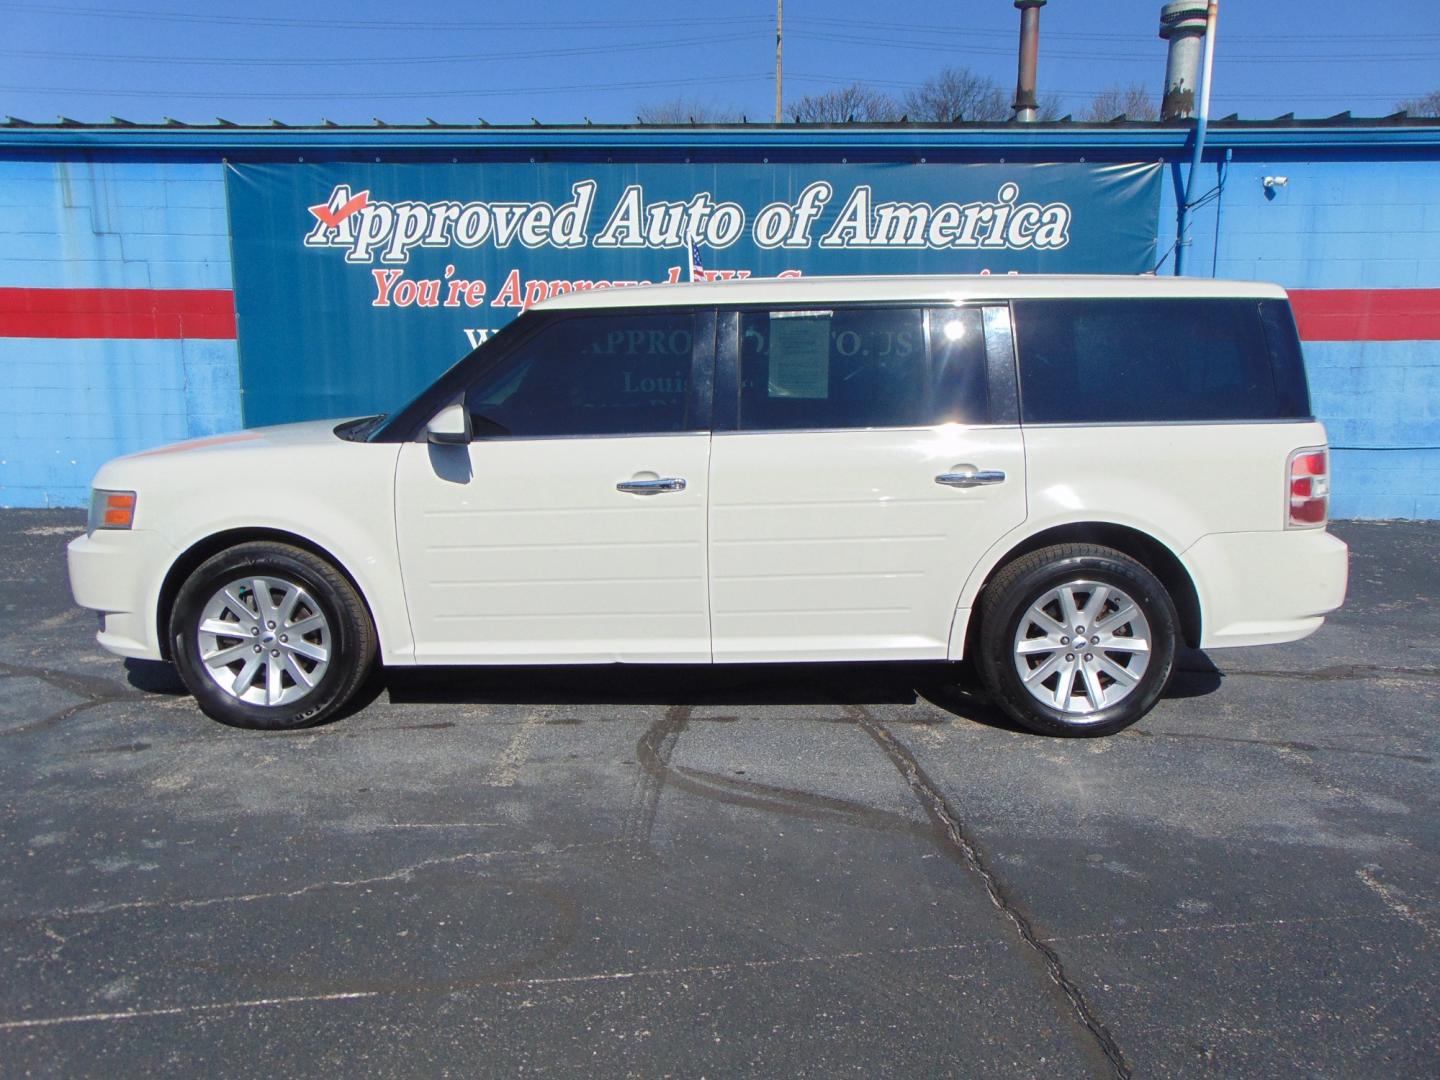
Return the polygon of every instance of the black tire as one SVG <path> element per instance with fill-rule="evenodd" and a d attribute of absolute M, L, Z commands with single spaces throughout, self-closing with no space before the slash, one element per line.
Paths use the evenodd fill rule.
<path fill-rule="evenodd" d="M 355 695 L 373 670 L 377 639 L 366 605 L 346 577 L 329 563 L 305 550 L 276 542 L 250 542 L 222 551 L 199 566 L 182 585 L 172 609 L 169 627 L 172 654 L 181 677 L 206 716 L 234 727 L 264 730 L 294 729 L 318 724 L 342 709 Z M 201 658 L 200 628 L 207 606 L 229 583 L 258 577 L 289 582 L 302 588 L 312 606 L 298 609 L 303 613 L 324 616 L 326 665 L 308 692 L 286 672 L 281 675 L 301 695 L 297 700 L 266 705 L 245 701 L 223 689 Z M 238 622 L 236 634 L 223 636 L 222 641 L 242 640 Z M 243 670 L 247 657 L 238 658 L 232 671 Z"/>
<path fill-rule="evenodd" d="M 1171 677 L 1177 645 L 1179 620 L 1173 600 L 1161 582 L 1139 562 L 1116 550 L 1093 544 L 1070 543 L 1045 548 L 1020 557 L 1002 569 L 985 589 L 980 608 L 977 665 L 983 686 L 1008 716 L 1027 730 L 1051 736 L 1090 737 L 1113 734 L 1135 723 L 1155 705 Z M 1025 685 L 1016 664 L 1042 665 L 1043 657 L 1020 659 L 1017 639 L 1022 618 L 1050 591 L 1072 583 L 1093 583 L 1124 591 L 1148 624 L 1150 643 L 1146 665 L 1133 686 L 1116 703 L 1079 715 L 1043 703 Z M 1078 706 L 1106 700 L 1116 680 L 1107 675 L 1095 678 L 1108 681 L 1092 700 L 1085 690 L 1083 675 L 1076 675 Z M 1137 663 L 1118 652 L 1106 655 L 1121 666 Z M 1102 651 L 1081 641 L 1075 651 Z M 1050 693 L 1049 676 L 1039 684 Z M 1064 695 L 1057 677 L 1055 696 Z"/>

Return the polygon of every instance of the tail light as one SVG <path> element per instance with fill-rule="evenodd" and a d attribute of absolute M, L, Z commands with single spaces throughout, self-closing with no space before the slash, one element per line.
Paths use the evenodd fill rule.
<path fill-rule="evenodd" d="M 1289 457 L 1287 467 L 1288 497 L 1287 528 L 1322 526 L 1327 522 L 1329 491 L 1328 450 L 1324 447 L 1310 447 L 1293 451 Z"/>

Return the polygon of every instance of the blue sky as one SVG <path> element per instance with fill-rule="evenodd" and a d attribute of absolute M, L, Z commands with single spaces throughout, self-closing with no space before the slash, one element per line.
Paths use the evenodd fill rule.
<path fill-rule="evenodd" d="M 626 0 L 513 4 L 331 0 L 324 4 L 256 0 L 245 4 L 182 4 L 172 0 L 0 0 L 6 32 L 0 67 L 0 114 L 36 119 L 206 120 L 367 123 L 375 116 L 390 122 L 523 122 L 630 122 L 641 103 L 681 98 L 740 109 L 752 120 L 769 120 L 773 111 L 774 1 L 744 0 L 708 5 Z M 1222 1 L 1214 93 L 1214 114 L 1326 116 L 1349 108 L 1356 115 L 1386 115 L 1398 100 L 1440 88 L 1440 6 L 1431 0 Z M 944 65 L 967 66 L 1013 88 L 1018 15 L 1008 0 L 863 3 L 858 0 L 786 0 L 786 99 L 861 80 L 898 94 Z M 1166 50 L 1156 34 L 1160 0 L 1052 0 L 1042 11 L 1040 86 L 1078 114 L 1097 91 L 1116 83 L 1142 82 L 1158 96 Z"/>

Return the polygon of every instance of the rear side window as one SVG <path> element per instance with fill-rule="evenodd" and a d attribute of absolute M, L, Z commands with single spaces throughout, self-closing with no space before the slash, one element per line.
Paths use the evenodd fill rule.
<path fill-rule="evenodd" d="M 984 423 L 988 418 L 986 355 L 981 312 L 977 309 L 865 308 L 740 312 L 740 382 L 739 427 L 743 430 L 833 429 L 927 426 L 942 423 Z"/>
<path fill-rule="evenodd" d="M 1171 422 L 1291 419 L 1308 417 L 1309 409 L 1298 345 L 1287 304 L 1250 299 L 1102 300 L 1020 300 L 1014 303 L 1023 422 L 1031 423 Z"/>

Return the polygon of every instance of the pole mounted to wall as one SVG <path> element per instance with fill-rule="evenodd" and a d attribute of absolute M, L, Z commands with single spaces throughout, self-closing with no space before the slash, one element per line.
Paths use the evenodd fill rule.
<path fill-rule="evenodd" d="M 1218 10 L 1218 0 L 1209 0 L 1207 9 L 1204 48 L 1192 159 L 1183 201 L 1178 211 L 1175 270 L 1177 276 L 1184 274 L 1187 251 L 1190 244 L 1191 210 L 1198 199 L 1199 177 L 1207 133 Z"/>

